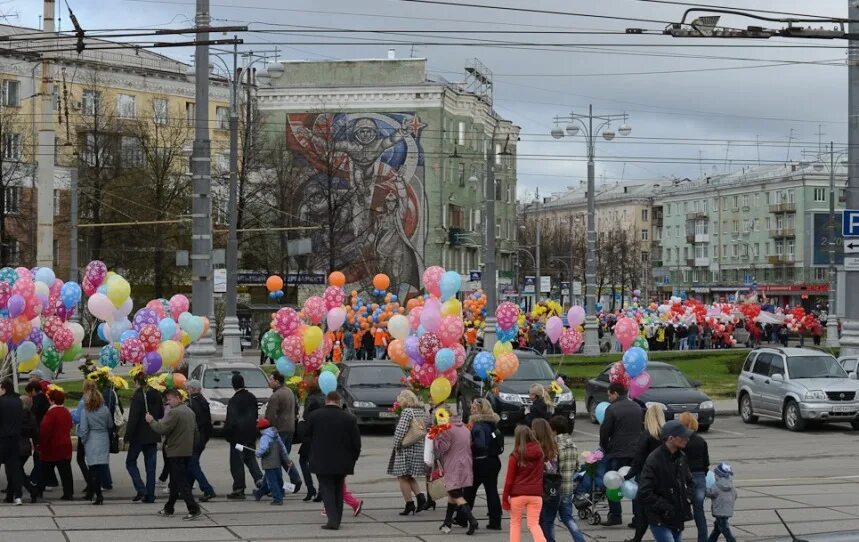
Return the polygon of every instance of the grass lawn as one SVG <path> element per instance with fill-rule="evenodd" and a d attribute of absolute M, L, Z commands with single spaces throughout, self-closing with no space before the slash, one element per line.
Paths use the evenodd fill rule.
<path fill-rule="evenodd" d="M 78 402 L 82 396 L 83 379 L 82 380 L 68 381 L 58 383 L 64 391 L 66 395 L 65 406 L 73 409 L 77 407 Z M 130 403 L 131 398 L 134 392 L 134 384 L 130 379 L 126 378 L 126 380 L 129 384 L 129 388 L 125 390 L 117 390 L 117 393 L 123 406 L 126 410 Z"/>
<path fill-rule="evenodd" d="M 731 349 L 727 350 L 713 350 L 657 352 L 650 353 L 649 358 L 654 361 L 663 361 L 674 365 L 690 378 L 702 382 L 701 390 L 712 398 L 723 398 L 732 397 L 735 391 L 737 375 L 748 352 L 748 349 Z M 622 358 L 622 353 L 610 353 L 597 356 L 549 356 L 551 365 L 567 377 L 577 398 L 583 399 L 585 383 L 602 371 L 605 366 Z"/>

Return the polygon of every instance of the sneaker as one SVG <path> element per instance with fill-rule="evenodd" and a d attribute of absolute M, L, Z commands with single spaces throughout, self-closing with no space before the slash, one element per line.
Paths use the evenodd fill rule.
<path fill-rule="evenodd" d="M 227 495 L 227 499 L 232 500 L 245 500 L 246 496 L 243 491 L 235 491 Z"/>
<path fill-rule="evenodd" d="M 162 493 L 167 494 L 171 493 L 169 487 L 165 487 L 167 486 L 163 487 L 162 488 Z"/>
<path fill-rule="evenodd" d="M 621 518 L 609 516 L 601 523 L 602 526 L 607 527 L 613 526 L 622 525 L 622 521 Z"/>
<path fill-rule="evenodd" d="M 170 517 L 174 515 L 174 512 L 165 510 L 166 509 L 162 509 L 157 512 L 158 516 L 166 517 Z"/>
<path fill-rule="evenodd" d="M 207 502 L 216 497 L 216 494 L 212 493 L 210 494 L 206 494 L 202 495 L 199 499 L 200 502 Z"/>
<path fill-rule="evenodd" d="M 277 506 L 281 506 L 283 505 L 283 501 L 281 500 L 273 500 L 270 504 L 270 505 Z"/>
<path fill-rule="evenodd" d="M 45 486 L 44 491 L 51 492 L 57 489 L 57 486 Z"/>
<path fill-rule="evenodd" d="M 13 504 L 15 506 L 20 506 L 23 504 L 21 498 L 15 498 Z"/>
<path fill-rule="evenodd" d="M 137 493 L 134 497 L 133 496 L 132 502 L 139 502 L 143 500 L 145 495 Z"/>
<path fill-rule="evenodd" d="M 186 521 L 191 521 L 196 519 L 202 516 L 202 511 L 198 510 L 194 512 L 190 512 L 184 516 L 183 517 L 182 519 Z"/>

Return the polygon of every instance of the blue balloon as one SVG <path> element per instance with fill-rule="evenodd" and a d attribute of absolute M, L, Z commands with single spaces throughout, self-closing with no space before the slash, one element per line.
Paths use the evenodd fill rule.
<path fill-rule="evenodd" d="M 611 403 L 604 401 L 596 406 L 594 413 L 598 423 L 602 424 L 605 418 L 606 412 Z"/>
<path fill-rule="evenodd" d="M 74 308 L 80 301 L 82 292 L 81 291 L 81 287 L 75 282 L 67 282 L 62 287 L 60 291 L 60 297 L 62 302 L 66 309 Z"/>
<path fill-rule="evenodd" d="M 130 329 L 125 331 L 121 334 L 119 342 L 123 344 L 126 340 L 134 338 L 138 338 L 138 332 L 132 329 Z"/>
<path fill-rule="evenodd" d="M 632 378 L 635 378 L 645 370 L 648 362 L 647 356 L 647 352 L 643 349 L 639 347 L 632 347 L 623 354 L 623 365 L 627 374 Z"/>
<path fill-rule="evenodd" d="M 396 294 L 392 294 L 391 297 L 391 301 L 394 302 L 398 301 L 398 296 Z"/>
<path fill-rule="evenodd" d="M 711 470 L 709 471 L 708 471 L 705 479 L 706 487 L 707 489 L 714 487 L 716 482 L 715 475 L 715 473 Z"/>
<path fill-rule="evenodd" d="M 504 330 L 497 328 L 496 331 L 497 337 L 499 342 L 511 342 L 515 340 L 518 336 L 518 324 L 514 324 L 510 329 Z"/>
<path fill-rule="evenodd" d="M 111 368 L 115 368 L 120 361 L 120 357 L 119 353 L 115 347 L 111 345 L 106 345 L 99 351 L 99 361 L 101 365 Z"/>
<path fill-rule="evenodd" d="M 627 480 L 623 482 L 621 488 L 621 492 L 624 497 L 631 500 L 635 499 L 638 489 L 638 484 L 633 480 Z"/>
<path fill-rule="evenodd" d="M 419 337 L 422 337 L 426 332 L 426 330 L 423 325 L 419 325 L 416 331 L 416 335 Z"/>
<path fill-rule="evenodd" d="M 596 303 L 595 306 L 596 311 L 602 311 L 603 307 L 601 303 Z"/>
<path fill-rule="evenodd" d="M 445 301 L 456 295 L 461 286 L 461 278 L 458 272 L 454 271 L 447 271 L 442 276 L 440 280 L 441 300 Z"/>
<path fill-rule="evenodd" d="M 52 269 L 48 267 L 41 267 L 36 271 L 35 275 L 35 279 L 37 282 L 41 282 L 49 286 L 49 287 L 53 285 L 56 277 Z"/>
<path fill-rule="evenodd" d="M 97 329 L 97 334 L 99 338 L 100 339 L 105 342 L 109 342 L 109 340 L 105 333 L 105 330 L 106 324 L 102 322 L 98 324 Z"/>
<path fill-rule="evenodd" d="M 123 333 L 133 328 L 130 321 L 126 318 L 119 320 L 115 320 L 110 327 L 110 338 L 112 342 L 119 342 L 121 339 Z"/>
<path fill-rule="evenodd" d="M 321 391 L 325 394 L 329 393 L 336 390 L 337 386 L 337 379 L 335 375 L 331 372 L 327 371 L 323 371 L 320 375 L 318 379 L 318 384 Z"/>
<path fill-rule="evenodd" d="M 494 369 L 495 361 L 493 354 L 484 351 L 477 354 L 474 361 L 474 369 L 476 374 L 482 379 L 486 379 L 488 376 L 488 372 Z"/>
<path fill-rule="evenodd" d="M 161 333 L 163 339 L 166 340 L 172 338 L 175 334 L 177 330 L 177 323 L 171 318 L 167 317 L 162 319 L 158 322 L 158 326 Z"/>
<path fill-rule="evenodd" d="M 277 299 L 277 297 L 276 292 L 270 292 L 269 295 L 270 299 Z"/>
<path fill-rule="evenodd" d="M 97 288 L 97 291 L 98 293 L 107 294 L 107 285 L 105 284 L 103 284 Z"/>
<path fill-rule="evenodd" d="M 435 357 L 436 372 L 444 372 L 454 367 L 455 361 L 455 353 L 449 348 L 443 348 L 438 350 Z"/>
<path fill-rule="evenodd" d="M 276 360 L 275 365 L 278 372 L 282 375 L 286 377 L 290 377 L 294 375 L 296 369 L 295 364 L 290 361 L 287 357 L 282 356 Z"/>

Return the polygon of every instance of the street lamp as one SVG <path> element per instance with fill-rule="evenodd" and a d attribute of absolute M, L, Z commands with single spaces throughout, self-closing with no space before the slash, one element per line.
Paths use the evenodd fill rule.
<path fill-rule="evenodd" d="M 549 265 L 553 267 L 556 262 L 564 266 L 567 274 L 567 278 L 571 287 L 572 278 L 571 267 L 567 262 L 560 258 L 556 257 L 549 260 Z M 562 287 L 560 288 L 561 294 L 561 306 L 563 307 L 564 304 L 563 289 Z M 559 278 L 559 284 L 562 282 Z"/>
<path fill-rule="evenodd" d="M 572 136 L 578 135 L 579 127 L 583 128 L 586 141 L 588 160 L 587 164 L 588 170 L 587 198 L 588 208 L 586 269 L 586 314 L 592 317 L 590 324 L 585 326 L 585 335 L 584 354 L 599 355 L 598 324 L 596 313 L 596 286 L 595 282 L 596 268 L 595 189 L 595 170 L 594 161 L 596 136 L 601 134 L 604 140 L 609 141 L 613 140 L 617 134 L 610 128 L 613 121 L 623 121 L 618 132 L 623 138 L 631 133 L 631 128 L 627 123 L 628 116 L 625 114 L 593 115 L 593 105 L 589 105 L 588 115 L 571 113 L 565 116 L 559 116 L 554 119 L 555 126 L 550 133 L 556 139 L 564 138 L 564 131 L 559 128 L 560 123 L 567 123 L 566 132 Z M 594 119 L 600 124 L 595 128 Z"/>

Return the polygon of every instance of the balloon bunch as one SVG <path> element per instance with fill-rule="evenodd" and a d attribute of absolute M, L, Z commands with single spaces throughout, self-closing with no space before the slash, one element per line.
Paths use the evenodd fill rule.
<path fill-rule="evenodd" d="M 564 328 L 562 319 L 558 316 L 551 316 L 546 323 L 546 333 L 552 343 L 559 343 L 562 353 L 567 354 L 572 354 L 578 352 L 583 343 L 583 338 L 579 328 L 584 323 L 585 317 L 585 311 L 581 306 L 575 305 L 568 310 L 568 318 L 569 328 Z"/>
<path fill-rule="evenodd" d="M 404 314 L 406 309 L 399 304 L 398 297 L 394 294 L 383 292 L 382 299 L 377 302 L 365 300 L 357 291 L 353 290 L 345 307 L 346 315 L 346 327 L 351 330 L 366 330 L 375 325 L 385 325 L 394 315 Z"/>
<path fill-rule="evenodd" d="M 374 276 L 372 283 L 374 288 L 373 294 L 377 296 L 385 295 L 391 283 L 390 278 L 385 274 L 380 273 Z"/>
<path fill-rule="evenodd" d="M 609 374 L 609 380 L 613 383 L 620 383 L 628 390 L 630 398 L 634 399 L 640 396 L 650 388 L 651 384 L 651 377 L 646 370 L 648 362 L 647 350 L 637 347 L 632 347 L 624 353 L 622 361 L 614 363 L 610 369 Z"/>
<path fill-rule="evenodd" d="M 486 308 L 487 298 L 485 294 L 482 290 L 478 290 L 465 298 L 463 302 L 463 315 L 466 327 L 474 327 L 478 328 L 482 327 L 486 316 Z"/>
<path fill-rule="evenodd" d="M 284 281 L 281 277 L 276 275 L 273 275 L 268 277 L 265 284 L 267 289 L 269 293 L 269 297 L 274 300 L 281 299 L 284 295 L 283 289 L 284 285 Z"/>
<path fill-rule="evenodd" d="M 618 502 L 625 498 L 633 500 L 637 494 L 638 488 L 638 484 L 632 480 L 624 480 L 624 478 L 631 468 L 627 466 L 622 468 L 618 471 L 607 471 L 603 477 L 603 483 L 606 489 L 606 496 L 609 501 Z"/>

